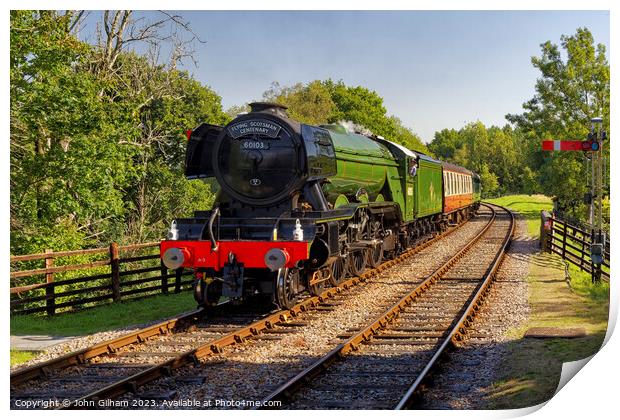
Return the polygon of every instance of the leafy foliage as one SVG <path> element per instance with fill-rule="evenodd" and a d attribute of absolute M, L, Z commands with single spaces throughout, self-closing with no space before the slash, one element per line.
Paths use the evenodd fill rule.
<path fill-rule="evenodd" d="M 609 132 L 609 111 L 610 91 L 609 66 L 605 54 L 605 47 L 601 44 L 595 46 L 593 36 L 586 28 L 579 28 L 574 35 L 561 37 L 561 48 L 549 41 L 541 44 L 541 57 L 532 57 L 532 64 L 542 73 L 535 86 L 536 92 L 535 97 L 523 104 L 524 113 L 505 116 L 514 126 L 496 127 L 486 127 L 480 122 L 469 124 L 460 130 L 446 129 L 437 132 L 428 147 L 437 157 L 473 169 L 481 174 L 484 196 L 489 197 L 516 192 L 531 194 L 542 193 L 555 197 L 558 207 L 573 217 L 585 219 L 586 207 L 581 200 L 588 187 L 585 155 L 579 152 L 542 152 L 541 140 L 546 138 L 561 139 L 585 139 L 590 129 L 592 117 L 603 116 L 604 128 Z M 604 154 L 607 159 L 605 174 L 609 186 L 609 148 L 605 147 Z"/>
<path fill-rule="evenodd" d="M 316 80 L 305 84 L 299 83 L 289 87 L 282 87 L 277 82 L 273 83 L 270 89 L 263 94 L 263 98 L 268 101 L 280 103 L 288 107 L 289 115 L 293 118 L 305 123 L 314 125 L 344 121 L 349 121 L 362 126 L 379 135 L 417 151 L 428 153 L 427 148 L 418 136 L 402 124 L 401 120 L 394 116 L 388 116 L 381 97 L 375 92 L 361 86 L 353 87 L 347 86 L 341 81 L 335 82 L 330 79 L 325 81 Z"/>
<path fill-rule="evenodd" d="M 601 44 L 595 45 L 591 32 L 585 28 L 579 28 L 574 35 L 561 37 L 561 45 L 566 57 L 564 61 L 560 48 L 549 41 L 541 44 L 541 57 L 532 57 L 532 64 L 542 73 L 536 84 L 536 95 L 523 105 L 524 114 L 505 116 L 522 132 L 527 143 L 527 164 L 536 173 L 541 190 L 557 198 L 558 206 L 574 216 L 584 218 L 586 206 L 580 203 L 580 199 L 586 191 L 588 175 L 586 171 L 586 162 L 582 153 L 540 152 L 540 140 L 544 138 L 565 139 L 584 139 L 589 131 L 591 125 L 590 118 L 602 116 L 605 130 L 609 133 L 610 115 L 610 69 L 605 53 L 605 47 Z M 604 150 L 609 163 L 609 147 Z M 606 173 L 609 174 L 608 163 Z"/>
<path fill-rule="evenodd" d="M 512 192 L 524 192 L 531 193 L 536 192 L 536 186 L 523 182 L 531 178 L 528 167 L 522 164 L 522 136 L 509 126 L 501 128 L 495 126 L 487 128 L 480 122 L 469 124 L 460 130 L 446 129 L 436 133 L 434 138 L 428 147 L 437 156 L 444 160 L 472 169 L 480 175 L 483 188 L 483 197 L 493 197 Z"/>
<path fill-rule="evenodd" d="M 185 138 L 184 131 L 204 121 L 223 123 L 229 119 L 222 110 L 220 98 L 211 90 L 177 69 L 173 60 L 165 66 L 138 54 L 121 51 L 112 63 L 106 60 L 101 48 L 80 41 L 72 31 L 80 15 L 73 12 L 60 13 L 52 11 L 11 11 L 11 52 L 11 252 L 17 254 L 33 253 L 48 248 L 57 250 L 106 245 L 112 241 L 131 242 L 159 239 L 172 217 L 191 214 L 192 210 L 209 205 L 213 197 L 209 184 L 186 181 L 182 175 Z"/>
<path fill-rule="evenodd" d="M 322 82 L 316 80 L 305 85 L 298 83 L 289 87 L 281 87 L 278 82 L 274 82 L 269 90 L 265 92 L 263 96 L 267 100 L 280 103 L 288 107 L 288 112 L 291 118 L 313 125 L 324 124 L 333 115 L 336 110 L 336 106 L 331 96 L 329 91 Z"/>
<path fill-rule="evenodd" d="M 11 252 L 15 254 L 106 245 L 113 241 L 128 243 L 160 239 L 171 218 L 209 207 L 214 197 L 212 184 L 185 180 L 182 174 L 185 144 L 184 131 L 206 121 L 221 125 L 248 109 L 246 104 L 223 111 L 220 96 L 176 67 L 180 52 L 163 64 L 147 56 L 125 51 L 122 43 L 112 44 L 113 60 L 106 46 L 87 44 L 74 36 L 81 14 L 73 12 L 15 10 L 10 12 L 10 154 Z M 362 86 L 347 86 L 343 81 L 319 80 L 283 87 L 275 82 L 263 98 L 287 105 L 292 118 L 311 124 L 351 121 L 402 145 L 471 168 L 481 174 L 485 197 L 513 192 L 542 193 L 556 196 L 559 204 L 579 216 L 586 210 L 580 199 L 586 187 L 586 170 L 583 154 L 540 152 L 541 138 L 584 138 L 590 127 L 590 117 L 602 116 L 609 131 L 609 66 L 603 45 L 596 45 L 588 29 L 578 29 L 574 35 L 562 37 L 560 46 L 547 42 L 541 45 L 541 56 L 532 58 L 532 63 L 541 73 L 534 98 L 524 104 L 523 114 L 506 116 L 513 126 L 487 127 L 479 122 L 469 124 L 459 130 L 445 129 L 437 132 L 428 147 L 396 117 L 389 115 L 379 94 Z M 149 25 L 133 34 L 153 34 L 158 25 Z M 108 15 L 112 22 L 115 16 L 130 18 L 130 13 Z"/>

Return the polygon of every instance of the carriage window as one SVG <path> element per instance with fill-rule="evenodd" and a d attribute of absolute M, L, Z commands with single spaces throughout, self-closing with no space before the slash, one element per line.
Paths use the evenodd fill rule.
<path fill-rule="evenodd" d="M 453 172 L 452 174 L 451 172 L 450 177 L 451 178 L 450 193 L 452 195 L 454 195 L 454 190 L 456 189 L 456 185 L 454 181 L 455 181 Z"/>
<path fill-rule="evenodd" d="M 452 193 L 455 194 L 456 194 L 457 189 L 457 185 L 456 174 L 454 173 L 452 173 L 453 181 L 453 188 Z"/>
<path fill-rule="evenodd" d="M 458 193 L 458 178 L 456 173 L 453 174 L 454 182 L 454 191 L 453 191 L 455 195 Z"/>
<path fill-rule="evenodd" d="M 454 182 L 453 175 L 454 174 L 450 173 L 450 194 L 451 196 L 454 192 Z"/>

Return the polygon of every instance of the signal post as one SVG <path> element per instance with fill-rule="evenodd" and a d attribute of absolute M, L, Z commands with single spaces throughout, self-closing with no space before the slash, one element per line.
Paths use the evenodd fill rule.
<path fill-rule="evenodd" d="M 584 201 L 589 205 L 589 224 L 591 235 L 591 246 L 590 253 L 592 264 L 592 282 L 599 282 L 601 277 L 601 265 L 603 261 L 606 240 L 604 232 L 602 228 L 603 218 L 602 209 L 603 187 L 603 159 L 602 152 L 604 143 L 607 138 L 607 134 L 602 128 L 602 118 L 591 118 L 592 127 L 586 141 L 576 140 L 543 140 L 542 146 L 543 150 L 550 151 L 584 151 L 590 164 L 590 171 L 591 175 L 590 186 L 590 192 L 584 197 Z"/>

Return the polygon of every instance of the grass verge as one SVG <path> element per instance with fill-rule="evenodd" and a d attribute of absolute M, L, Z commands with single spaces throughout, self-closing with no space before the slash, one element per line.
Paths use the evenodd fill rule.
<path fill-rule="evenodd" d="M 543 195 L 510 195 L 494 199 L 489 199 L 485 201 L 506 207 L 518 212 L 524 217 L 527 223 L 529 236 L 535 238 L 539 238 L 540 224 L 540 216 L 541 210 L 551 210 L 553 206 L 551 198 Z"/>
<path fill-rule="evenodd" d="M 566 279 L 564 261 L 558 255 L 536 254 L 530 260 L 529 287 L 530 316 L 525 326 L 508 334 L 512 340 L 504 344 L 507 355 L 498 370 L 499 374 L 497 380 L 487 391 L 488 400 L 490 408 L 502 409 L 528 407 L 544 402 L 552 397 L 557 387 L 561 373 L 562 363 L 587 357 L 598 351 L 606 334 L 609 305 L 609 284 L 592 285 L 589 275 L 569 264 L 570 286 Z M 546 338 L 540 339 L 524 338 L 525 331 L 532 327 L 585 328 L 586 336 L 578 338 Z"/>
<path fill-rule="evenodd" d="M 10 320 L 11 335 L 25 335 L 36 334 L 58 336 L 77 336 L 86 335 L 108 330 L 115 329 L 148 322 L 172 316 L 179 313 L 195 309 L 196 305 L 191 292 L 183 292 L 178 294 L 162 295 L 131 301 L 114 303 L 80 311 L 58 315 L 51 317 L 40 315 L 13 316 Z M 13 361 L 13 352 L 11 357 Z"/>

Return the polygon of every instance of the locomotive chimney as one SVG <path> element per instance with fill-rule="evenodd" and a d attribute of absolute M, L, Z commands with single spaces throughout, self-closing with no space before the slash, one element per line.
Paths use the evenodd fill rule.
<path fill-rule="evenodd" d="M 281 117 L 288 118 L 288 115 L 286 111 L 287 107 L 283 105 L 277 103 L 265 102 L 254 102 L 249 104 L 250 108 L 251 108 L 251 112 L 261 112 L 270 113 Z"/>

